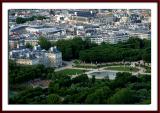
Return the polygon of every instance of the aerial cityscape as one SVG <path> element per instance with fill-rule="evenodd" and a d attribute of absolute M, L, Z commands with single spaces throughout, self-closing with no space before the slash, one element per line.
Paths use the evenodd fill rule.
<path fill-rule="evenodd" d="M 151 23 L 151 9 L 10 9 L 8 12 L 8 40 L 9 86 L 9 104 L 151 104 Z"/>

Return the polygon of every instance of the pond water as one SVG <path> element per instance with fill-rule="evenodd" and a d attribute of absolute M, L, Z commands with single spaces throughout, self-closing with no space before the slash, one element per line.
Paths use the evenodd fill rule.
<path fill-rule="evenodd" d="M 110 80 L 114 80 L 116 76 L 116 72 L 102 71 L 104 72 L 94 72 L 90 74 L 91 78 L 94 74 L 95 78 L 100 79 L 102 79 L 108 76 L 108 77 Z"/>

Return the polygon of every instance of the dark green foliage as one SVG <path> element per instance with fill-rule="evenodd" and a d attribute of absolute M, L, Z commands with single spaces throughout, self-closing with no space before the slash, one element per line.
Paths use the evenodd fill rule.
<path fill-rule="evenodd" d="M 72 79 L 72 81 L 74 84 L 78 83 L 82 83 L 83 85 L 88 83 L 89 81 L 89 79 L 87 75 L 83 74 L 81 75 L 80 75 Z"/>
<path fill-rule="evenodd" d="M 51 10 L 50 10 L 49 14 L 50 12 L 50 14 L 55 16 L 55 11 Z"/>
<path fill-rule="evenodd" d="M 134 96 L 134 92 L 131 90 L 127 88 L 122 88 L 124 89 L 121 89 L 118 91 L 112 96 L 108 99 L 108 103 L 111 104 L 129 104 L 137 102 L 136 101 Z"/>
<path fill-rule="evenodd" d="M 94 44 L 90 44 L 92 43 L 87 39 L 83 41 L 80 37 L 75 37 L 75 38 L 68 40 L 58 40 L 56 43 L 57 47 L 59 48 L 62 53 L 62 56 L 63 60 L 70 60 L 79 58 L 79 54 L 80 50 L 88 49 L 98 45 Z"/>
<path fill-rule="evenodd" d="M 47 89 L 36 88 L 32 88 L 30 87 L 19 90 L 17 94 L 15 96 L 11 96 L 10 99 L 10 103 L 15 104 L 41 104 L 39 103 L 46 104 L 135 104 L 139 103 L 144 104 L 149 104 L 151 99 L 151 85 L 150 76 L 146 75 L 133 76 L 129 73 L 117 73 L 117 76 L 115 80 L 104 79 L 100 80 L 94 79 L 94 77 L 90 79 L 84 74 L 71 79 L 71 77 L 64 75 L 57 74 L 52 71 L 52 69 L 47 69 L 43 70 L 43 68 L 41 65 L 37 67 L 44 72 L 45 70 L 46 74 L 51 73 L 52 77 L 52 81 Z M 12 63 L 12 67 L 14 65 L 13 61 Z"/>
<path fill-rule="evenodd" d="M 125 87 L 130 80 L 132 76 L 131 73 L 119 73 L 115 74 L 117 75 L 114 81 L 112 81 L 112 83 L 111 87 L 112 89 L 121 88 Z"/>
<path fill-rule="evenodd" d="M 17 17 L 16 19 L 16 23 L 19 24 L 25 23 L 26 21 L 27 20 L 21 17 Z"/>
<path fill-rule="evenodd" d="M 142 59 L 145 61 L 150 63 L 151 61 L 151 48 L 146 48 L 143 53 Z"/>
<path fill-rule="evenodd" d="M 92 80 L 93 85 L 95 82 L 95 75 L 93 75 L 91 80 Z"/>
<path fill-rule="evenodd" d="M 112 62 L 125 60 L 126 61 L 135 61 L 142 60 L 142 59 L 147 62 L 150 62 L 151 60 L 151 48 L 150 41 L 148 40 L 142 40 L 138 38 L 131 38 L 125 43 L 120 43 L 115 45 L 111 44 L 101 44 L 100 46 L 94 47 L 90 49 L 80 51 L 79 58 L 81 60 L 87 62 L 100 62 L 98 63 L 105 62 Z"/>
<path fill-rule="evenodd" d="M 13 63 L 15 62 L 10 60 L 9 63 L 9 83 L 12 84 L 16 84 L 25 82 L 29 80 L 32 80 L 36 78 L 45 78 L 49 77 L 49 76 L 50 73 L 55 74 L 53 73 L 54 71 L 53 67 L 52 69 L 48 68 L 45 68 L 44 65 L 32 65 L 34 66 L 26 65 L 20 65 Z"/>
<path fill-rule="evenodd" d="M 17 65 L 15 61 L 11 60 L 9 60 L 9 71 L 13 70 Z"/>
<path fill-rule="evenodd" d="M 31 88 L 29 89 L 27 89 L 22 91 L 15 96 L 11 99 L 11 102 L 15 104 L 32 104 L 39 103 L 39 104 L 43 102 L 44 96 L 43 90 L 40 88 L 34 88 L 36 89 Z"/>
<path fill-rule="evenodd" d="M 47 99 L 47 103 L 50 104 L 60 104 L 61 103 L 61 99 L 58 95 L 54 94 L 49 94 L 51 95 L 48 95 Z"/>
<path fill-rule="evenodd" d="M 51 42 L 49 41 L 44 37 L 39 37 L 39 39 L 38 43 L 41 47 L 43 49 L 48 50 L 51 46 Z"/>
<path fill-rule="evenodd" d="M 90 104 L 104 104 L 108 102 L 106 101 L 107 99 L 111 94 L 111 89 L 110 91 L 109 87 L 106 86 L 100 89 L 97 89 L 95 92 L 88 95 L 85 101 L 85 103 Z"/>
<path fill-rule="evenodd" d="M 38 19 L 36 20 L 40 20 L 47 19 L 47 17 L 43 16 L 38 16 L 34 18 Z"/>
<path fill-rule="evenodd" d="M 22 24 L 28 21 L 32 21 L 36 19 L 39 20 L 48 19 L 46 17 L 42 16 L 34 16 L 27 18 L 17 17 L 16 20 L 17 25 L 18 24 Z"/>
<path fill-rule="evenodd" d="M 30 43 L 26 43 L 25 47 L 26 45 L 26 48 L 32 49 L 33 47 Z"/>

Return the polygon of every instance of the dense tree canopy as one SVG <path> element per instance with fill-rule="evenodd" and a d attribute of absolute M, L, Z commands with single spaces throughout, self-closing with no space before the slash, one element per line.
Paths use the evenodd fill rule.
<path fill-rule="evenodd" d="M 41 36 L 40 38 L 39 36 L 39 40 L 38 43 L 41 47 L 43 49 L 48 50 L 51 46 L 51 42 L 46 39 L 46 38 Z"/>
<path fill-rule="evenodd" d="M 44 16 L 33 16 L 28 18 L 18 17 L 16 19 L 16 23 L 18 24 L 22 24 L 28 21 L 32 21 L 36 19 L 39 20 L 48 19 Z"/>
<path fill-rule="evenodd" d="M 11 98 L 10 103 L 19 104 L 33 103 L 31 104 L 39 103 L 43 103 L 43 99 L 41 98 L 44 98 L 44 94 L 42 89 L 41 88 L 37 88 L 33 89 L 34 88 L 28 88 L 30 89 L 26 89 L 17 94 L 14 98 Z"/>
<path fill-rule="evenodd" d="M 125 60 L 126 61 L 135 61 L 142 60 L 142 59 L 147 62 L 150 62 L 151 60 L 151 48 L 150 41 L 148 40 L 142 40 L 138 38 L 130 38 L 128 41 L 128 42 L 116 44 L 117 45 L 111 44 L 103 44 L 99 46 L 91 48 L 91 49 L 84 50 L 80 51 L 79 58 L 81 60 L 87 62 L 112 62 Z"/>
<path fill-rule="evenodd" d="M 80 50 L 88 49 L 93 47 L 97 45 L 95 44 L 91 44 L 91 43 L 88 39 L 84 40 L 83 40 L 79 37 L 75 37 L 75 38 L 68 40 L 58 40 L 56 43 L 57 47 L 61 50 L 62 54 L 63 60 L 70 60 L 79 58 L 79 54 Z"/>
<path fill-rule="evenodd" d="M 32 49 L 33 47 L 30 43 L 26 43 L 25 47 L 26 45 L 26 48 Z"/>
<path fill-rule="evenodd" d="M 50 104 L 60 104 L 61 103 L 61 99 L 58 95 L 54 94 L 50 94 L 47 98 L 47 103 Z"/>
<path fill-rule="evenodd" d="M 151 79 L 150 75 L 139 75 L 138 77 L 134 76 L 133 76 L 129 73 L 117 73 L 117 77 L 113 80 L 105 79 L 100 80 L 92 78 L 91 79 L 87 76 L 83 74 L 76 77 L 72 78 L 69 76 L 61 74 L 57 74 L 49 69 L 41 70 L 41 66 L 37 68 L 43 73 L 45 71 L 46 76 L 49 72 L 50 73 L 52 77 L 51 76 L 52 81 L 47 89 L 37 88 L 27 87 L 20 90 L 17 90 L 17 94 L 14 96 L 10 97 L 10 103 L 15 104 L 15 103 L 24 104 L 134 104 L 138 103 L 149 104 L 151 99 Z M 14 69 L 15 64 L 12 63 L 12 64 L 11 68 Z M 24 74 L 24 76 L 29 76 Z M 28 68 L 31 69 L 33 68 Z"/>
<path fill-rule="evenodd" d="M 123 89 L 118 90 L 115 94 L 108 99 L 108 103 L 111 104 L 128 104 L 135 103 L 136 102 L 136 98 L 134 97 L 135 95 L 134 96 L 134 91 L 131 90 L 127 88 L 123 88 Z"/>
<path fill-rule="evenodd" d="M 51 73 L 54 74 L 54 69 L 52 68 L 45 68 L 44 65 L 32 65 L 34 66 L 26 65 L 19 65 L 14 62 L 15 61 L 9 60 L 9 82 L 12 84 L 21 83 L 25 82 L 29 80 L 32 80 L 36 78 L 48 78 L 46 77 L 50 78 L 50 75 Z"/>

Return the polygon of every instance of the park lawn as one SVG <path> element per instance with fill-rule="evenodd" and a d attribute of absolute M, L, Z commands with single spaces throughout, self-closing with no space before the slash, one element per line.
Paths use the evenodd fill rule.
<path fill-rule="evenodd" d="M 73 67 L 86 68 L 91 68 L 95 69 L 108 66 L 123 66 L 125 65 L 119 64 L 97 64 L 99 65 L 91 64 L 77 64 Z M 127 65 L 127 64 L 126 63 L 126 65 Z M 129 66 L 129 65 L 128 64 L 128 66 Z"/>
<path fill-rule="evenodd" d="M 72 75 L 81 74 L 85 72 L 85 70 L 75 69 L 65 69 L 63 70 L 55 72 L 58 74 L 68 75 Z"/>
<path fill-rule="evenodd" d="M 125 65 L 121 64 L 107 64 L 103 65 L 104 64 L 100 65 L 97 66 L 101 67 L 105 67 L 110 66 L 123 67 Z M 130 66 L 126 64 L 125 66 Z"/>
<path fill-rule="evenodd" d="M 127 67 L 126 65 L 126 67 L 122 66 L 117 66 L 113 67 L 108 67 L 104 69 L 109 70 L 123 71 L 136 72 L 139 70 L 139 69 L 131 67 Z"/>
<path fill-rule="evenodd" d="M 78 64 L 80 65 L 76 65 L 73 67 L 85 68 L 94 68 L 94 69 L 98 67 L 95 65 L 86 65 Z"/>

